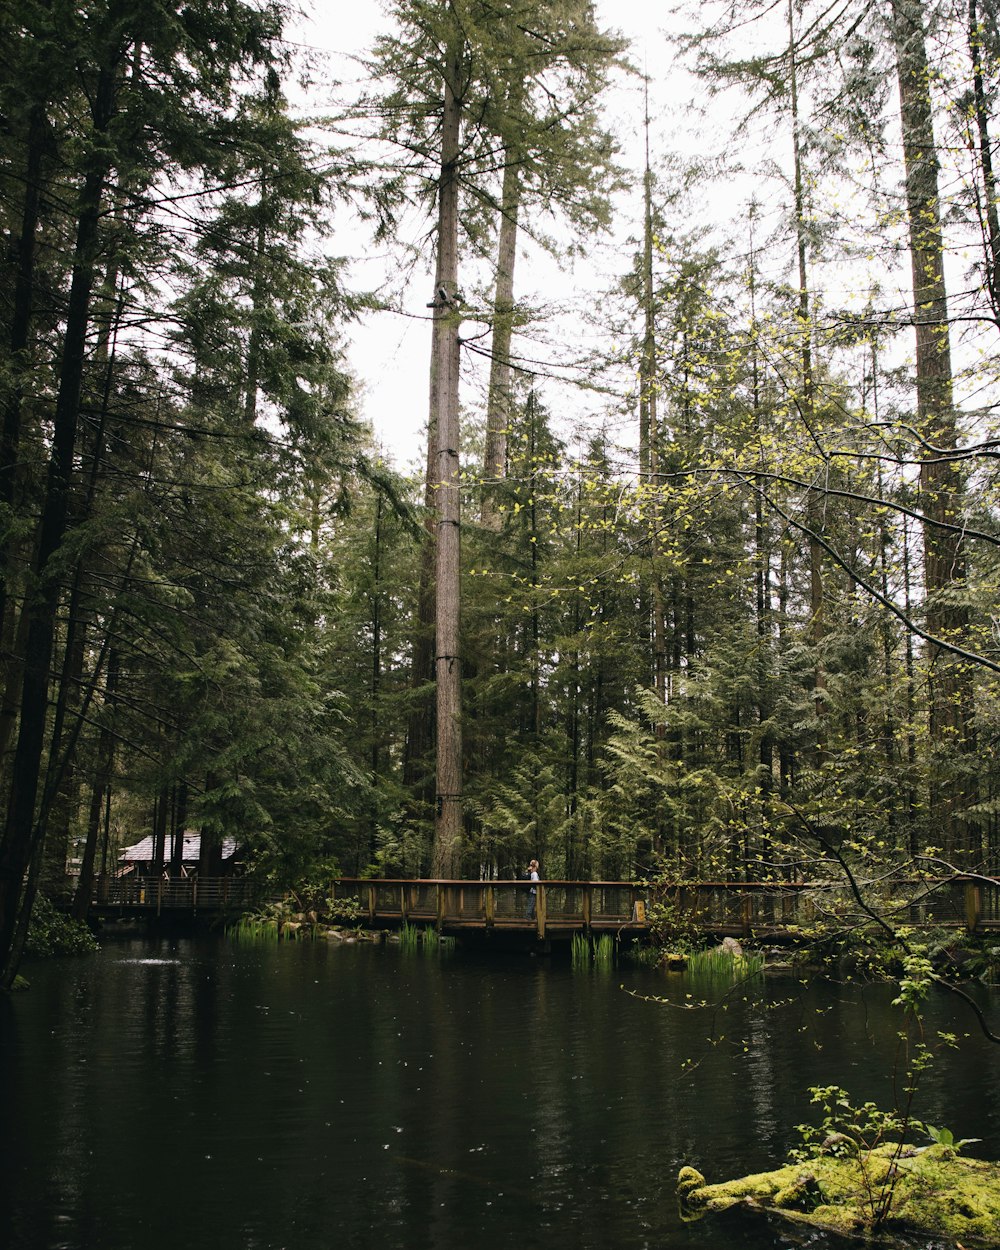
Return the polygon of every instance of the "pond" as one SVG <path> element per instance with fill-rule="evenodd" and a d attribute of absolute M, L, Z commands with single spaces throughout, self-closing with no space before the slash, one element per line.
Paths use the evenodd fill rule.
<path fill-rule="evenodd" d="M 723 1006 L 689 1010 L 685 978 L 632 967 L 581 972 L 555 959 L 314 942 L 247 947 L 219 939 L 137 939 L 107 943 L 100 955 L 28 967 L 32 990 L 0 1002 L 0 1245 L 16 1250 L 306 1250 L 313 1247 L 542 1247 L 641 1248 L 835 1246 L 834 1240 L 813 1235 L 796 1242 L 787 1227 L 732 1213 L 691 1224 L 681 1221 L 673 1192 L 678 1168 L 690 1162 L 713 1181 L 777 1165 L 798 1141 L 795 1125 L 813 1117 L 807 1087 L 836 1081 L 858 1098 L 891 1104 L 897 1017 L 888 986 L 843 986 L 770 975 L 749 1003 L 738 993 Z M 922 1083 L 918 1115 L 982 1142 L 971 1151 L 1000 1158 L 1000 1052 L 976 1035 L 973 1018 L 950 1003 L 934 1003 L 927 1026 L 971 1034 L 940 1058 Z"/>

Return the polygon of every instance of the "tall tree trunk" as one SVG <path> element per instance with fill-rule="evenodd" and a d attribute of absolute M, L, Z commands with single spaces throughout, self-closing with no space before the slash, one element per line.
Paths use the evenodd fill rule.
<path fill-rule="evenodd" d="M 104 693 L 104 718 L 102 722 L 97 751 L 97 763 L 88 814 L 87 834 L 81 859 L 80 874 L 73 906 L 73 916 L 81 920 L 87 917 L 93 892 L 96 858 L 102 813 L 105 803 L 105 797 L 109 791 L 114 760 L 114 735 L 111 722 L 114 713 L 119 663 L 117 649 L 112 647 L 109 651 Z"/>
<path fill-rule="evenodd" d="M 497 505 L 497 485 L 506 475 L 508 434 L 512 412 L 512 384 L 511 351 L 514 316 L 514 277 L 521 191 L 520 169 L 513 144 L 506 143 L 504 155 L 505 162 L 498 244 L 496 285 L 494 298 L 492 343 L 483 472 L 485 481 L 481 517 L 483 526 L 498 530 L 500 521 Z"/>
<path fill-rule="evenodd" d="M 382 572 L 384 497 L 380 490 L 376 498 L 376 508 L 372 573 L 373 582 L 371 627 L 372 633 L 372 644 L 369 697 L 370 704 L 369 717 L 371 739 L 370 750 L 370 767 L 373 784 L 372 789 L 368 838 L 368 862 L 373 862 L 376 848 L 379 811 L 379 785 L 382 766 L 380 700 L 382 681 Z"/>
<path fill-rule="evenodd" d="M 216 877 L 221 875 L 223 866 L 223 836 L 215 825 L 204 821 L 201 828 L 200 851 L 198 870 L 199 877 Z M 204 794 L 209 796 L 217 784 L 217 776 L 210 771 L 205 775 Z"/>
<path fill-rule="evenodd" d="M 77 424 L 82 388 L 87 334 L 98 247 L 101 201 L 110 166 L 110 152 L 104 151 L 100 162 L 87 173 L 82 190 L 57 396 L 53 416 L 53 434 L 35 567 L 37 590 L 24 609 L 29 612 L 17 745 L 0 855 L 0 984 L 11 984 L 16 970 L 10 958 L 24 874 L 33 855 L 32 837 L 45 734 L 49 681 L 60 589 L 59 569 L 52 568 L 66 533 Z M 114 66 L 101 72 L 94 108 L 102 122 L 97 131 L 105 129 L 112 115 L 116 81 Z"/>
<path fill-rule="evenodd" d="M 645 117 L 644 221 L 642 277 L 643 344 L 640 362 L 640 423 L 639 436 L 640 474 L 644 479 L 647 496 L 651 569 L 651 594 L 649 604 L 651 616 L 653 686 L 662 705 L 667 703 L 666 625 L 662 579 L 657 558 L 660 545 L 659 532 L 661 520 L 659 464 L 658 395 L 656 340 L 656 303 L 653 260 L 653 220 L 652 193 L 653 179 L 650 160 L 649 136 L 648 89 L 647 83 Z M 661 721 L 656 731 L 662 735 L 665 727 Z"/>
<path fill-rule="evenodd" d="M 968 626 L 968 611 L 959 596 L 965 581 L 965 545 L 959 525 L 962 486 L 951 454 L 957 445 L 938 181 L 938 159 L 934 136 L 929 72 L 920 0 L 892 0 L 892 32 L 897 64 L 911 257 L 916 350 L 917 421 L 922 442 L 920 489 L 924 521 L 924 571 L 927 630 L 933 638 L 958 642 Z M 930 735 L 944 773 L 935 783 L 931 798 L 935 821 L 944 830 L 946 849 L 951 853 L 964 849 L 969 832 L 959 813 L 969 796 L 963 793 L 961 781 L 948 778 L 955 765 L 954 751 L 970 751 L 970 683 L 960 664 L 932 641 L 927 651 L 931 666 Z"/>
<path fill-rule="evenodd" d="M 247 426 L 251 427 L 256 423 L 260 370 L 262 333 L 260 327 L 261 309 L 266 297 L 266 281 L 264 259 L 267 243 L 266 223 L 268 202 L 263 182 L 260 200 L 257 207 L 258 219 L 254 250 L 255 266 L 250 315 L 250 330 L 247 351 L 244 402 L 244 419 Z"/>
<path fill-rule="evenodd" d="M 432 344 L 429 378 L 429 408 L 424 500 L 424 534 L 420 550 L 420 564 L 417 594 L 417 616 L 411 652 L 410 683 L 414 695 L 408 720 L 404 747 L 403 776 L 404 785 L 422 800 L 429 801 L 433 795 L 428 782 L 426 762 L 432 743 L 433 720 L 430 705 L 430 687 L 435 675 L 434 657 L 437 478 L 438 413 L 440 388 L 435 337 Z M 433 300 L 429 306 L 435 309 L 442 286 L 441 264 L 442 256 L 439 248 L 436 257 Z"/>
<path fill-rule="evenodd" d="M 44 106 L 34 105 L 29 118 L 25 164 L 25 187 L 20 230 L 16 246 L 16 274 L 8 339 L 9 359 L 14 375 L 9 381 L 3 401 L 3 417 L 0 429 L 0 509 L 9 516 L 14 508 L 25 372 L 27 365 L 25 354 L 29 342 L 33 303 L 36 244 L 41 187 L 42 157 L 48 126 Z M 0 532 L 0 618 L 5 636 L 14 632 L 13 627 L 7 625 L 7 613 L 12 610 L 9 600 L 9 586 L 11 578 L 11 543 L 6 520 Z"/>
<path fill-rule="evenodd" d="M 768 825 L 768 815 L 774 784 L 775 739 L 771 723 L 773 704 L 771 691 L 772 673 L 771 552 L 764 509 L 765 479 L 759 474 L 756 481 L 754 521 L 754 548 L 755 620 L 758 652 L 756 682 L 757 714 L 760 731 L 758 759 L 759 765 L 760 815 L 759 852 L 764 861 L 770 861 L 771 847 Z M 756 255 L 754 233 L 755 204 L 750 206 L 749 225 L 748 287 L 751 319 L 751 392 L 754 423 L 760 448 L 760 469 L 764 468 L 764 449 L 765 444 L 761 398 L 761 372 L 757 338 L 756 295 Z"/>
<path fill-rule="evenodd" d="M 436 561 L 435 666 L 436 690 L 436 795 L 433 859 L 433 876 L 450 877 L 457 874 L 461 853 L 462 821 L 462 775 L 460 595 L 459 328 L 460 320 L 457 307 L 458 245 L 458 170 L 462 105 L 455 90 L 460 70 L 456 36 L 448 55 L 444 86 L 438 214 L 438 285 L 434 301 L 433 361 L 437 379 Z"/>
<path fill-rule="evenodd" d="M 87 647 L 88 625 L 82 604 L 85 576 L 82 566 L 78 563 L 68 604 L 66 634 L 63 650 L 63 662 L 55 695 L 55 707 L 50 735 L 49 757 L 42 803 L 36 819 L 40 828 L 36 835 L 47 842 L 43 863 L 42 891 L 51 897 L 65 889 L 70 825 L 78 800 L 74 751 L 67 752 L 67 719 L 78 713 L 84 686 L 84 664 Z"/>
<path fill-rule="evenodd" d="M 789 73 L 793 152 L 793 184 L 797 262 L 799 287 L 797 311 L 801 376 L 801 396 L 797 406 L 810 436 L 818 443 L 815 422 L 815 384 L 812 350 L 812 333 L 805 195 L 800 132 L 798 69 L 792 0 L 788 0 L 786 19 L 789 39 Z M 818 534 L 823 524 L 823 500 L 820 490 L 810 489 L 807 497 L 810 617 L 810 637 L 814 650 L 813 678 L 814 684 L 814 706 L 818 723 L 822 725 L 825 707 L 826 676 L 820 653 L 820 647 L 825 632 L 822 551 Z M 822 729 L 818 734 L 818 747 L 822 750 Z"/>
<path fill-rule="evenodd" d="M 182 780 L 174 784 L 171 819 L 172 840 L 170 862 L 170 876 L 179 878 L 183 875 L 184 853 L 184 834 L 187 820 L 188 800 L 188 788 L 186 782 Z"/>
<path fill-rule="evenodd" d="M 171 792 L 167 785 L 163 785 L 154 803 L 152 826 L 153 846 L 151 866 L 151 876 L 157 880 L 162 877 L 166 860 L 167 840 L 167 832 L 170 820 Z"/>

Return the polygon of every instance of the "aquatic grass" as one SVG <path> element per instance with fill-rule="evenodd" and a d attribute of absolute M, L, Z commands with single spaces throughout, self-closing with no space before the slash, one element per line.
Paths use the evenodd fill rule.
<path fill-rule="evenodd" d="M 728 985 L 762 976 L 765 960 L 762 954 L 737 953 L 720 946 L 707 950 L 693 952 L 688 958 L 685 975 L 692 981 L 704 985 Z"/>
<path fill-rule="evenodd" d="M 281 935 L 279 922 L 275 919 L 264 919 L 257 917 L 243 917 L 238 923 L 229 929 L 229 934 L 234 940 L 246 944 L 268 944 L 280 942 Z"/>
<path fill-rule="evenodd" d="M 583 934 L 573 934 L 571 941 L 571 964 L 574 969 L 587 969 L 592 966 L 601 969 L 609 969 L 614 966 L 617 943 L 610 935 L 605 934 L 595 939 Z"/>
<path fill-rule="evenodd" d="M 571 965 L 574 969 L 581 968 L 589 968 L 592 960 L 592 950 L 589 937 L 580 933 L 573 933 L 571 941 Z"/>
<path fill-rule="evenodd" d="M 410 925 L 408 922 L 404 921 L 399 931 L 399 944 L 402 951 L 409 953 L 414 953 L 419 949 L 421 942 L 421 932 L 418 926 Z"/>
<path fill-rule="evenodd" d="M 594 943 L 594 964 L 596 968 L 609 969 L 614 966 L 615 958 L 616 942 L 609 934 L 603 934 Z"/>
<path fill-rule="evenodd" d="M 437 954 L 441 952 L 454 950 L 457 940 L 453 937 L 439 935 L 434 927 L 429 925 L 412 925 L 404 921 L 399 931 L 399 941 L 400 949 L 410 954 L 420 952 Z"/>

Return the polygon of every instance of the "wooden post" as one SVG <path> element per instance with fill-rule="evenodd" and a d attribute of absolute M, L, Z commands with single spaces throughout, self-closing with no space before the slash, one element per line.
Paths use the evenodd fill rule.
<path fill-rule="evenodd" d="M 369 923 L 374 925 L 376 902 L 376 887 L 372 885 L 367 886 L 368 904 Z"/>
<path fill-rule="evenodd" d="M 485 923 L 487 930 L 493 927 L 495 915 L 495 888 L 491 885 L 484 886 L 485 904 Z"/>
<path fill-rule="evenodd" d="M 401 919 L 404 923 L 407 919 L 408 914 L 407 905 L 407 888 L 404 884 L 399 887 L 399 898 Z"/>
<path fill-rule="evenodd" d="M 981 888 L 977 883 L 967 882 L 964 889 L 965 917 L 966 927 L 969 933 L 975 933 L 978 927 L 982 909 L 982 897 Z"/>
<path fill-rule="evenodd" d="M 592 916 L 592 886 L 588 883 L 583 886 L 582 909 L 582 923 L 585 932 L 589 934 L 591 930 Z"/>
<path fill-rule="evenodd" d="M 752 900 L 749 894 L 744 894 L 741 900 L 741 917 L 742 935 L 744 939 L 748 939 L 751 934 L 752 910 Z"/>
<path fill-rule="evenodd" d="M 442 930 L 445 914 L 445 888 L 441 882 L 438 882 L 436 886 L 437 905 L 436 910 L 436 928 L 439 934 Z"/>
<path fill-rule="evenodd" d="M 537 935 L 540 940 L 544 940 L 546 935 L 546 900 L 545 887 L 540 881 L 536 887 L 537 891 L 536 900 L 536 929 Z"/>

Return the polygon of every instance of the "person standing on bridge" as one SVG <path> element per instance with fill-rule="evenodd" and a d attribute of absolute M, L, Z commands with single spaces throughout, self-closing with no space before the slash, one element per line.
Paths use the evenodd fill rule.
<path fill-rule="evenodd" d="M 535 920 L 536 913 L 537 888 L 535 884 L 539 881 L 538 862 L 535 858 L 529 862 L 528 869 L 528 878 L 533 884 L 530 886 L 528 893 L 528 904 L 526 916 L 528 920 Z"/>

